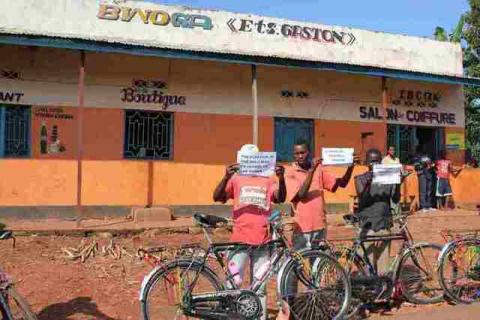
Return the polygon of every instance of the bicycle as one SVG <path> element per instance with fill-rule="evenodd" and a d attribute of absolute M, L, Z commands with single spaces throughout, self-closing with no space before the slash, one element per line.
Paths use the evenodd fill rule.
<path fill-rule="evenodd" d="M 23 297 L 15 290 L 13 282 L 9 278 L 7 274 L 0 268 L 0 312 L 3 320 L 37 320 L 37 317 Z M 5 240 L 12 239 L 14 248 L 16 240 L 11 231 L 1 231 L 0 240 Z"/>
<path fill-rule="evenodd" d="M 280 213 L 276 211 L 268 220 L 274 236 L 272 240 L 258 247 L 273 251 L 267 270 L 258 278 L 254 278 L 248 288 L 243 288 L 234 281 L 236 274 L 232 274 L 224 261 L 228 253 L 234 253 L 243 250 L 254 250 L 259 248 L 239 243 L 213 243 L 207 230 L 227 224 L 228 220 L 220 217 L 201 214 L 194 214 L 194 220 L 202 229 L 208 244 L 208 249 L 192 246 L 192 255 L 181 255 L 171 261 L 158 264 L 143 280 L 140 293 L 141 311 L 144 320 L 174 319 L 183 316 L 207 319 L 243 319 L 250 320 L 257 319 L 267 310 L 262 310 L 261 302 L 258 295 L 264 285 L 277 271 L 277 303 L 288 301 L 291 315 L 296 319 L 343 319 L 349 304 L 351 291 L 348 276 L 335 258 L 323 252 L 316 250 L 293 251 L 283 232 Z M 224 276 L 223 282 L 209 264 L 209 260 L 222 268 Z M 296 289 L 292 289 L 292 283 L 296 285 Z"/>
<path fill-rule="evenodd" d="M 398 232 L 386 235 L 367 235 L 365 231 L 360 224 L 358 217 L 351 215 L 344 215 L 346 223 L 355 226 L 359 232 L 359 236 L 354 239 L 342 239 L 346 240 L 353 240 L 353 245 L 338 251 L 332 243 L 325 243 L 323 248 L 334 255 L 350 276 L 352 291 L 351 305 L 348 314 L 349 319 L 366 309 L 371 309 L 375 306 L 382 305 L 390 305 L 394 302 L 399 302 L 402 297 L 411 303 L 420 304 L 440 303 L 443 299 L 443 292 L 437 279 L 437 269 L 436 262 L 441 250 L 441 246 L 429 243 L 415 243 L 407 225 L 407 216 L 398 215 L 393 218 L 399 227 Z M 380 244 L 386 246 L 385 250 L 389 250 L 387 245 L 393 241 L 403 241 L 394 259 L 389 265 L 384 275 L 379 275 L 369 256 L 366 244 Z"/>
<path fill-rule="evenodd" d="M 480 301 L 480 231 L 460 230 L 454 232 L 442 231 L 442 235 L 447 242 L 443 248 L 438 261 L 439 266 L 438 273 L 441 285 L 445 293 L 453 302 L 467 304 Z"/>

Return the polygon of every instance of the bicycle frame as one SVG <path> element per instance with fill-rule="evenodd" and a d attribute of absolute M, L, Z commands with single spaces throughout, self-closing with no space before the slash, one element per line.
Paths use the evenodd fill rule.
<path fill-rule="evenodd" d="M 402 218 L 397 218 L 400 225 L 400 230 L 398 233 L 387 235 L 382 235 L 362 236 L 360 231 L 360 236 L 355 240 L 353 246 L 347 249 L 352 253 L 351 258 L 353 259 L 356 255 L 366 267 L 369 274 L 374 276 L 378 276 L 378 273 L 375 269 L 368 255 L 368 250 L 365 246 L 366 243 L 376 243 L 374 242 L 390 243 L 393 241 L 401 241 L 403 242 L 396 255 L 393 261 L 390 263 L 386 274 L 391 276 L 390 277 L 394 284 L 398 281 L 398 275 L 400 264 L 403 258 L 413 250 L 425 244 L 426 243 L 415 243 L 412 235 L 408 228 L 407 221 Z M 417 267 L 424 272 L 428 272 L 422 268 L 421 264 L 414 261 Z M 362 253 L 363 254 L 359 254 L 360 248 Z M 353 261 L 349 261 L 350 265 Z"/>
<path fill-rule="evenodd" d="M 243 290 L 232 281 L 234 276 L 227 267 L 224 261 L 225 256 L 224 252 L 230 252 L 231 256 L 237 252 L 245 250 L 255 250 L 259 248 L 265 248 L 272 252 L 270 260 L 270 266 L 261 279 L 252 279 L 252 283 L 245 290 L 258 294 L 261 289 L 272 276 L 276 273 L 278 268 L 281 268 L 277 276 L 281 277 L 287 264 L 293 259 L 301 259 L 301 251 L 293 251 L 290 244 L 282 231 L 276 228 L 272 228 L 275 236 L 273 240 L 259 246 L 252 246 L 247 244 L 235 243 L 213 243 L 205 227 L 201 227 L 209 244 L 207 250 L 195 245 L 191 248 L 197 249 L 196 253 L 203 253 L 201 258 L 195 254 L 190 257 L 185 256 L 185 258 L 201 267 L 196 270 L 192 280 L 182 295 L 182 307 L 188 314 L 194 303 L 211 301 L 218 297 L 227 296 L 231 294 Z M 208 258 L 214 258 L 218 265 L 223 269 L 225 277 L 225 282 L 222 286 L 223 291 L 192 295 L 192 293 L 198 281 L 201 272 L 206 269 L 211 270 L 208 264 Z M 145 289 L 147 279 L 161 268 L 165 268 L 166 264 L 161 263 L 157 259 L 157 265 L 144 280 L 140 293 L 140 297 L 142 297 Z M 299 280 L 308 285 L 315 285 L 305 274 L 298 274 Z M 189 248 L 187 245 L 181 248 L 184 249 Z M 279 285 L 277 282 L 277 290 L 280 290 Z M 283 258 L 284 262 L 280 263 Z"/>
<path fill-rule="evenodd" d="M 229 284 L 232 290 L 239 289 L 239 287 L 234 283 L 233 278 L 234 277 L 224 263 L 223 252 L 238 252 L 246 250 L 255 250 L 259 248 L 267 248 L 271 253 L 273 250 L 273 254 L 270 259 L 270 266 L 261 279 L 252 279 L 252 284 L 246 289 L 258 293 L 263 286 L 273 275 L 280 262 L 284 257 L 293 256 L 290 246 L 288 241 L 282 232 L 274 228 L 273 232 L 279 238 L 258 246 L 252 246 L 247 244 L 231 243 L 213 243 L 208 233 L 204 227 L 202 227 L 205 237 L 209 243 L 209 247 L 205 252 L 203 259 L 198 261 L 201 264 L 202 268 L 198 270 L 186 294 L 190 294 L 194 287 L 201 271 L 207 264 L 208 257 L 212 254 L 215 256 L 216 261 L 224 271 L 226 280 Z M 302 279 L 302 281 L 309 281 L 306 279 Z"/>

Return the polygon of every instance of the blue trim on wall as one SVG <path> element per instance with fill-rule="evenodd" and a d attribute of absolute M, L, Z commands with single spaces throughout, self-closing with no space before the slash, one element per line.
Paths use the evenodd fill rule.
<path fill-rule="evenodd" d="M 463 85 L 480 87 L 480 79 L 432 74 L 384 68 L 355 65 L 337 63 L 317 62 L 283 58 L 252 56 L 245 55 L 181 50 L 148 47 L 136 45 L 129 45 L 114 43 L 84 40 L 80 39 L 69 39 L 48 37 L 28 36 L 23 36 L 4 34 L 0 34 L 0 43 L 15 45 L 48 47 L 99 52 L 120 53 L 143 56 L 151 56 L 167 58 L 176 58 L 196 60 L 208 60 L 235 63 L 265 65 L 326 70 L 380 77 L 386 77 L 409 80 L 453 84 L 463 84 Z"/>
<path fill-rule="evenodd" d="M 5 105 L 0 105 L 0 156 L 2 159 L 5 155 Z"/>

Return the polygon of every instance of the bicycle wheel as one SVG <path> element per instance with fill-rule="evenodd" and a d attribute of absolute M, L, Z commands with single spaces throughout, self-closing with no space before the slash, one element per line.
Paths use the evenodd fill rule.
<path fill-rule="evenodd" d="M 463 240 L 448 248 L 441 256 L 439 266 L 439 275 L 440 283 L 447 296 L 457 303 L 463 303 L 467 304 L 480 301 L 480 239 Z"/>
<path fill-rule="evenodd" d="M 3 294 L 10 310 L 10 312 L 14 320 L 37 320 L 35 313 L 31 309 L 29 305 L 23 297 L 11 286 L 6 289 L 6 290 Z"/>
<path fill-rule="evenodd" d="M 348 274 L 351 284 L 352 288 L 352 292 L 349 306 L 346 315 L 346 319 L 355 319 L 359 313 L 360 309 L 364 304 L 363 290 L 356 290 L 355 286 L 351 281 L 356 277 L 363 277 L 363 278 L 368 276 L 368 272 L 366 267 L 359 255 L 351 250 L 347 250 L 345 251 L 335 252 L 334 255 L 340 264 Z"/>
<path fill-rule="evenodd" d="M 417 304 L 427 304 L 438 303 L 443 301 L 444 292 L 440 285 L 437 269 L 438 265 L 438 258 L 443 247 L 433 244 L 421 244 L 412 247 L 402 259 L 399 265 L 398 274 L 398 279 L 403 295 L 409 302 Z"/>
<path fill-rule="evenodd" d="M 190 285 L 198 272 L 198 280 L 192 292 L 193 295 L 207 293 L 213 293 L 222 289 L 222 287 L 213 271 L 207 267 L 196 261 L 190 260 L 176 260 L 168 263 L 149 276 L 149 278 L 143 281 L 147 281 L 141 297 L 141 312 L 144 320 L 158 320 L 189 319 L 184 316 L 182 306 L 184 293 Z M 215 302 L 208 302 L 203 305 L 206 309 L 215 308 Z"/>
<path fill-rule="evenodd" d="M 288 302 L 290 309 L 290 313 L 294 319 L 300 320 L 329 319 L 343 319 L 348 309 L 351 293 L 350 283 L 347 274 L 335 258 L 321 251 L 315 250 L 310 250 L 299 253 L 301 256 L 301 264 L 296 258 L 288 261 L 280 280 L 280 293 L 282 300 Z"/>

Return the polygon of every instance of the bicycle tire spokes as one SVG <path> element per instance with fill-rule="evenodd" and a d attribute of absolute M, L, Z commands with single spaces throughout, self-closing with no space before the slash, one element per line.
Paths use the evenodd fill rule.
<path fill-rule="evenodd" d="M 293 281 L 297 282 L 296 288 L 294 289 L 295 293 L 290 292 L 286 299 L 290 303 L 290 310 L 296 319 L 334 319 L 338 313 L 344 300 L 343 285 L 334 265 L 330 264 L 328 260 L 323 260 L 320 258 L 313 258 L 303 257 L 301 267 L 297 269 L 296 275 Z"/>
<path fill-rule="evenodd" d="M 459 246 L 453 249 L 449 254 L 442 267 L 443 272 L 442 273 L 443 281 L 447 286 L 446 290 L 452 295 L 460 301 L 468 303 L 478 301 L 480 301 L 480 254 L 479 249 L 475 243 L 459 243 Z M 450 274 L 450 278 L 446 276 Z"/>

